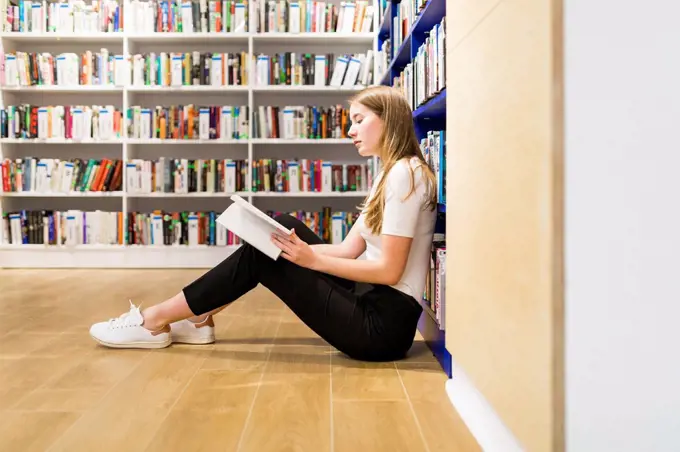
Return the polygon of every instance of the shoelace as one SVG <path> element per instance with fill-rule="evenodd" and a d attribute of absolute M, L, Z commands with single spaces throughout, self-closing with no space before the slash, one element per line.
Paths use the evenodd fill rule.
<path fill-rule="evenodd" d="M 108 323 L 109 328 L 119 328 L 131 326 L 136 326 L 140 325 L 139 321 L 132 316 L 133 313 L 137 313 L 139 316 L 139 308 L 133 304 L 131 300 L 129 300 L 130 306 L 130 310 L 116 318 L 109 319 Z"/>

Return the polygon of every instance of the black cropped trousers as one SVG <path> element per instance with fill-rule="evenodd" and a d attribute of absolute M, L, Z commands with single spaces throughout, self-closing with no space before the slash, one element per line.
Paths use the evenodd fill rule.
<path fill-rule="evenodd" d="M 301 267 L 281 257 L 274 261 L 249 244 L 244 244 L 222 262 L 182 289 L 190 309 L 196 315 L 200 315 L 235 301 L 260 283 L 276 295 L 311 329 L 332 346 L 351 358 L 368 361 L 391 361 L 403 358 L 413 343 L 422 308 L 414 298 L 398 290 L 386 285 L 360 283 Z M 319 244 L 323 241 L 302 222 L 288 215 L 280 215 L 275 220 L 289 229 L 294 228 L 298 236 L 308 244 Z"/>

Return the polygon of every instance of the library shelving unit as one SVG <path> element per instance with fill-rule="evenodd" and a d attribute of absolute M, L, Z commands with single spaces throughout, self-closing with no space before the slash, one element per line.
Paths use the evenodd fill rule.
<path fill-rule="evenodd" d="M 85 172 L 89 161 L 115 166 L 120 160 L 122 175 L 89 182 L 94 190 L 66 187 L 27 191 L 3 190 L 0 173 L 0 218 L 9 212 L 58 211 L 117 212 L 119 217 L 95 217 L 98 227 L 93 243 L 8 243 L 9 232 L 0 227 L 0 267 L 49 268 L 99 267 L 118 268 L 204 268 L 213 266 L 239 246 L 235 244 L 205 245 L 150 244 L 128 243 L 135 228 L 167 228 L 167 223 L 154 226 L 153 217 L 161 212 L 213 212 L 218 215 L 231 203 L 230 196 L 237 193 L 264 211 L 281 212 L 352 212 L 368 193 L 371 175 L 363 174 L 362 184 L 348 188 L 348 166 L 363 165 L 363 171 L 376 171 L 378 160 L 361 158 L 345 133 L 328 125 L 329 107 L 347 108 L 347 98 L 365 86 L 380 83 L 373 64 L 349 86 L 330 83 L 331 71 L 327 63 L 325 82 L 314 83 L 314 72 L 299 71 L 311 79 L 301 84 L 261 80 L 256 60 L 259 55 L 270 56 L 269 75 L 291 73 L 281 56 L 290 51 L 298 56 L 311 55 L 308 68 L 316 63 L 314 55 L 332 55 L 334 64 L 341 55 L 375 54 L 377 48 L 378 0 L 295 2 L 302 12 L 300 23 L 290 24 L 290 3 L 273 3 L 262 0 L 97 1 L 98 9 L 66 0 L 48 4 L 47 11 L 41 11 L 39 3 L 16 0 L 0 0 L 0 78 L 0 106 L 72 106 L 72 122 L 78 106 L 97 106 L 98 126 L 114 130 L 96 138 L 0 138 L 0 161 L 23 159 L 82 160 Z M 159 188 L 158 179 L 142 172 L 147 182 L 130 182 L 134 161 L 155 161 L 165 158 L 165 183 L 188 185 L 187 179 L 166 176 L 177 168 L 171 161 L 201 162 L 222 161 L 223 172 L 228 160 L 246 162 L 233 191 L 227 189 L 224 173 L 214 172 L 222 184 L 194 169 L 194 179 L 213 184 L 213 192 Z M 277 161 L 298 162 L 302 173 L 303 162 L 321 167 L 320 162 L 341 166 L 339 190 L 334 166 L 331 190 L 318 191 L 321 184 L 317 175 L 316 191 L 264 191 L 255 187 L 266 170 L 255 163 L 269 158 L 275 169 Z M 73 77 L 70 84 L 17 86 L 4 83 L 4 56 L 18 52 L 50 54 L 57 69 L 59 55 L 76 54 L 78 72 L 56 69 L 60 77 Z M 333 133 L 311 137 L 300 127 L 284 135 L 285 106 L 321 112 L 313 106 L 324 107 L 327 119 L 317 126 Z M 188 139 L 186 128 L 177 135 L 158 137 L 158 117 L 165 117 L 166 125 L 188 123 L 188 116 L 180 116 L 187 105 L 216 108 L 197 113 L 194 129 L 206 134 Z M 135 55 L 167 55 L 165 76 L 158 67 L 156 77 L 165 77 L 165 84 L 150 83 L 146 75 L 151 59 L 138 61 L 143 79 L 135 78 Z M 361 10 L 368 24 L 328 30 L 331 9 L 344 10 L 358 17 Z M 108 69 L 108 85 L 83 81 L 84 55 L 93 55 L 90 66 Z M 156 129 L 153 138 L 131 136 L 129 123 L 143 110 L 153 118 L 142 130 Z M 207 55 L 204 67 L 173 66 L 172 53 Z M 280 107 L 277 119 L 282 138 L 272 138 L 261 118 L 271 113 L 266 106 Z M 22 127 L 38 130 L 50 126 L 51 112 L 43 119 L 38 112 L 36 125 L 24 114 Z M 36 219 L 54 235 L 69 235 L 49 220 Z M 17 30 L 9 23 L 18 21 L 26 28 L 45 21 L 44 30 Z M 143 224 L 129 224 L 128 213 L 146 213 Z M 215 83 L 208 73 L 221 67 L 223 80 Z M 34 75 L 45 68 L 32 62 L 24 67 Z M 177 31 L 181 21 L 192 22 L 193 30 Z M 224 106 L 233 106 L 231 120 L 219 121 L 225 115 Z M 21 220 L 27 229 L 38 228 L 38 223 Z M 213 66 L 215 54 L 222 55 L 221 66 Z M 93 31 L 60 31 L 59 27 Z M 6 14 L 10 4 L 18 14 Z M 204 74 L 199 85 L 190 81 Z M 167 83 L 174 75 L 183 81 Z M 118 114 L 104 117 L 113 108 Z M 56 18 L 45 19 L 48 12 Z"/>
<path fill-rule="evenodd" d="M 422 303 L 424 312 L 419 322 L 419 330 L 443 369 L 450 378 L 452 370 L 451 356 L 445 346 L 445 255 L 446 175 L 446 112 L 445 59 L 446 2 L 442 0 L 381 0 L 379 12 L 378 41 L 379 60 L 383 69 L 378 77 L 381 84 L 400 87 L 411 101 L 415 130 L 426 158 L 437 176 L 438 186 L 438 215 L 432 252 L 431 273 L 428 279 L 428 293 L 423 296 Z"/>

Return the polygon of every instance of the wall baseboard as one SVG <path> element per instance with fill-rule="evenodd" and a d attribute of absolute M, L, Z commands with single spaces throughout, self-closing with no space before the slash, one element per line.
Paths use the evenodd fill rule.
<path fill-rule="evenodd" d="M 452 378 L 446 382 L 446 391 L 451 402 L 482 449 L 487 452 L 520 452 L 524 450 L 512 433 L 498 416 L 493 408 L 456 363 L 452 361 Z"/>

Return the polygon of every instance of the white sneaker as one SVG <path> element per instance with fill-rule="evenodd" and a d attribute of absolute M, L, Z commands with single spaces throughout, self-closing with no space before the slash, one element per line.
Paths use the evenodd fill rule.
<path fill-rule="evenodd" d="M 152 332 L 142 326 L 143 320 L 139 307 L 135 306 L 130 300 L 130 311 L 117 318 L 108 319 L 108 321 L 97 323 L 91 326 L 90 331 L 92 338 L 102 345 L 115 348 L 163 348 L 169 346 L 172 342 L 170 334 L 170 328 L 169 324 L 160 330 Z"/>
<path fill-rule="evenodd" d="M 195 323 L 187 319 L 176 322 L 171 325 L 171 334 L 172 342 L 190 344 L 210 344 L 215 342 L 214 323 L 212 316 L 208 316 L 202 323 Z"/>

